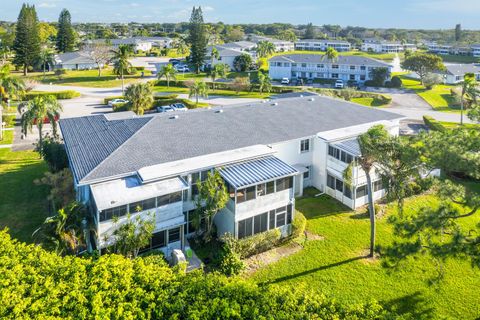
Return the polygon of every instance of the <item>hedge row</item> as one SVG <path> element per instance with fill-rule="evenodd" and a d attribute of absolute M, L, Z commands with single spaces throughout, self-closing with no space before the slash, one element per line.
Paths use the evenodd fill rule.
<path fill-rule="evenodd" d="M 446 130 L 445 126 L 444 126 L 438 121 L 432 117 L 425 115 L 423 116 L 423 120 L 425 124 L 430 130 L 443 132 L 444 131 Z"/>
<path fill-rule="evenodd" d="M 31 91 L 26 93 L 25 96 L 25 100 L 27 100 L 28 101 L 40 96 L 46 96 L 50 95 L 54 96 L 58 99 L 70 99 L 78 97 L 80 97 L 81 94 L 79 92 L 72 90 L 66 90 L 64 91 L 56 91 L 52 92 L 38 91 Z"/>
<path fill-rule="evenodd" d="M 382 105 L 386 105 L 390 104 L 392 100 L 391 96 L 385 94 L 381 94 L 363 91 L 359 91 L 348 89 L 336 89 L 318 88 L 310 89 L 310 90 L 318 93 L 324 95 L 344 99 L 348 101 L 355 98 L 371 98 L 375 99 L 381 103 Z"/>

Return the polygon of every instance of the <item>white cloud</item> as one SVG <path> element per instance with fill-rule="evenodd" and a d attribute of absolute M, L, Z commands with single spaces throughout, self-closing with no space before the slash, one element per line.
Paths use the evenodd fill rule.
<path fill-rule="evenodd" d="M 37 5 L 37 6 L 41 8 L 52 8 L 56 7 L 56 4 L 51 2 L 43 2 Z"/>
<path fill-rule="evenodd" d="M 138 7 L 141 5 L 139 3 L 133 2 L 128 5 L 131 7 Z"/>
<path fill-rule="evenodd" d="M 211 6 L 205 6 L 203 7 L 202 5 L 202 11 L 204 12 L 208 12 L 216 10 Z"/>

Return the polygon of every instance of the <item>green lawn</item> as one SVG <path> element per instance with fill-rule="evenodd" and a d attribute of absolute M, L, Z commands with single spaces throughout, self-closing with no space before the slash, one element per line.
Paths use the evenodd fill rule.
<path fill-rule="evenodd" d="M 313 240 L 307 241 L 303 250 L 258 271 L 252 277 L 257 283 L 273 283 L 281 286 L 306 287 L 333 297 L 342 302 L 349 303 L 366 301 L 376 299 L 388 307 L 401 313 L 412 312 L 415 319 L 436 319 L 447 317 L 454 319 L 476 319 L 480 313 L 480 289 L 480 271 L 472 269 L 469 262 L 451 259 L 444 265 L 445 277 L 442 281 L 432 282 L 436 274 L 436 266 L 428 257 L 419 257 L 406 261 L 397 271 L 382 267 L 379 260 L 371 261 L 363 258 L 368 251 L 369 235 L 369 221 L 366 215 L 353 212 L 328 196 L 322 196 L 317 198 L 305 198 L 296 200 L 296 208 L 308 218 L 307 230 L 312 233 L 323 236 L 325 240 Z M 377 244 L 384 245 L 391 243 L 393 239 L 391 227 L 384 217 L 378 220 L 377 228 Z M 434 206 L 438 205 L 438 199 L 433 196 L 420 196 L 406 201 L 406 210 L 414 210 L 427 205 Z M 468 220 L 473 226 L 475 219 Z"/>
<path fill-rule="evenodd" d="M 480 60 L 476 57 L 470 56 L 448 55 L 440 55 L 444 62 L 455 63 L 478 63 L 479 61 Z"/>
<path fill-rule="evenodd" d="M 402 80 L 404 88 L 413 90 L 430 105 L 433 109 L 437 111 L 452 112 L 459 112 L 458 108 L 455 103 L 455 102 L 450 93 L 450 90 L 455 86 L 440 84 L 435 86 L 430 90 L 428 90 L 423 86 L 419 80 L 407 77 L 405 74 L 397 74 Z"/>
<path fill-rule="evenodd" d="M 3 131 L 3 140 L 0 140 L 0 145 L 8 145 L 13 143 L 14 131 L 12 130 L 5 130 L 7 131 Z"/>
<path fill-rule="evenodd" d="M 445 127 L 449 129 L 453 129 L 461 127 L 461 126 L 459 123 L 455 122 L 450 122 L 440 121 L 441 124 Z M 480 124 L 475 124 L 465 123 L 464 122 L 463 127 L 471 129 L 475 129 L 480 130 Z"/>
<path fill-rule="evenodd" d="M 252 92 L 242 91 L 237 94 L 236 92 L 228 90 L 209 90 L 208 95 L 211 96 L 222 96 L 240 98 L 248 98 L 265 99 L 271 96 L 271 93 L 266 93 Z M 170 87 L 164 86 L 154 86 L 154 92 L 159 92 L 167 94 L 170 93 L 185 94 L 189 94 L 189 89 L 181 87 L 175 87 L 171 85 Z"/>
<path fill-rule="evenodd" d="M 36 186 L 33 182 L 34 180 L 42 177 L 47 170 L 47 166 L 39 157 L 38 153 L 31 151 L 25 151 L 13 152 L 9 149 L 0 149 L 0 229 L 8 227 L 12 236 L 22 241 L 30 243 L 32 242 L 31 234 L 43 221 L 46 217 L 48 212 L 48 203 L 46 199 L 48 192 L 47 186 Z"/>
<path fill-rule="evenodd" d="M 346 56 L 359 56 L 371 58 L 388 62 L 392 62 L 395 57 L 395 53 L 371 53 L 359 51 L 350 51 L 348 52 L 339 52 L 339 55 Z M 319 51 L 312 51 L 294 50 L 296 51 L 282 52 L 278 52 L 274 54 L 274 56 L 286 54 L 325 54 L 325 52 Z M 405 58 L 404 57 L 403 53 L 399 53 L 400 60 L 401 59 Z"/>
<path fill-rule="evenodd" d="M 365 106 L 374 107 L 380 107 L 385 106 L 387 105 L 383 104 L 381 100 L 374 98 L 354 98 L 350 101 L 352 102 L 360 104 Z"/>
<path fill-rule="evenodd" d="M 111 68 L 107 68 L 102 71 L 101 77 L 98 77 L 98 70 L 77 70 L 69 71 L 60 79 L 51 72 L 44 78 L 42 73 L 32 73 L 27 76 L 43 83 L 49 83 L 61 85 L 65 85 L 100 88 L 108 88 L 121 86 L 121 80 L 113 73 Z M 125 76 L 125 84 L 134 82 L 141 78 L 140 72 L 138 72 L 134 75 L 129 75 Z M 145 71 L 145 75 L 149 75 L 151 71 Z"/>

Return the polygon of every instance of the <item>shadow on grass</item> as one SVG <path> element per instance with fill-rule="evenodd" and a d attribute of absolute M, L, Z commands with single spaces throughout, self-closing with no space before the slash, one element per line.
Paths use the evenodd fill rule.
<path fill-rule="evenodd" d="M 345 260 L 330 264 L 322 266 L 295 274 L 286 276 L 271 280 L 266 282 L 260 283 L 260 285 L 264 285 L 278 283 L 290 280 L 310 274 L 321 271 L 340 266 L 359 260 L 367 258 L 367 256 L 360 256 L 356 257 Z"/>
<path fill-rule="evenodd" d="M 304 214 L 307 219 L 312 219 L 331 216 L 345 213 L 352 212 L 352 210 L 335 199 L 325 194 L 316 197 L 314 196 L 320 193 L 317 189 L 311 188 L 305 191 L 304 196 L 296 200 L 296 209 Z"/>
<path fill-rule="evenodd" d="M 351 219 L 358 220 L 369 219 L 369 214 L 368 212 L 365 212 L 361 213 L 357 213 L 350 216 Z"/>
<path fill-rule="evenodd" d="M 430 307 L 425 300 L 420 291 L 416 291 L 416 292 L 394 299 L 386 301 L 381 301 L 381 303 L 385 308 L 394 312 L 401 315 L 407 315 L 414 319 L 433 319 L 435 314 L 434 308 Z"/>

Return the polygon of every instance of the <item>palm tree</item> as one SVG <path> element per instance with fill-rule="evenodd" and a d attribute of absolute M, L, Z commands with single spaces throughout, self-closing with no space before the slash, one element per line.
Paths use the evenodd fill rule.
<path fill-rule="evenodd" d="M 41 50 L 38 58 L 40 63 L 41 63 L 43 71 L 43 79 L 45 79 L 46 73 L 46 69 L 47 65 L 51 66 L 54 65 L 54 52 L 49 48 L 45 46 L 41 49 Z M 49 69 L 50 71 L 50 66 Z"/>
<path fill-rule="evenodd" d="M 178 38 L 174 40 L 172 44 L 172 47 L 175 48 L 178 54 L 183 55 L 187 53 L 188 49 L 188 47 L 184 39 L 182 38 Z"/>
<path fill-rule="evenodd" d="M 259 92 L 261 93 L 266 92 L 270 92 L 272 88 L 271 81 L 270 77 L 262 72 L 258 72 L 257 76 L 259 85 Z"/>
<path fill-rule="evenodd" d="M 372 182 L 371 177 L 371 172 L 379 156 L 379 149 L 377 146 L 378 141 L 385 141 L 388 137 L 388 133 L 382 125 L 372 126 L 368 131 L 357 138 L 361 155 L 351 162 L 345 170 L 343 174 L 344 182 L 347 187 L 351 188 L 352 182 L 353 169 L 358 166 L 364 171 L 367 183 L 368 208 L 370 219 L 370 225 L 371 229 L 370 236 L 370 250 L 369 257 L 374 257 L 375 239 L 376 232 L 375 209 L 373 198 Z"/>
<path fill-rule="evenodd" d="M 260 58 L 265 58 L 274 54 L 276 50 L 275 47 L 275 46 L 272 42 L 268 41 L 259 41 L 257 45 L 257 53 Z"/>
<path fill-rule="evenodd" d="M 22 97 L 26 89 L 25 81 L 19 77 L 13 77 L 10 73 L 10 69 L 9 65 L 5 65 L 0 68 L 0 100 L 6 101 L 9 99 L 17 99 Z"/>
<path fill-rule="evenodd" d="M 325 54 L 322 58 L 323 59 L 325 59 L 331 64 L 336 61 L 338 60 L 338 51 L 331 47 L 328 47 Z M 329 71 L 327 75 L 327 78 L 331 78 L 331 73 L 330 68 L 329 66 Z"/>
<path fill-rule="evenodd" d="M 198 106 L 199 95 L 200 96 L 206 98 L 208 98 L 208 87 L 206 83 L 205 82 L 196 80 L 193 84 L 190 85 L 189 98 L 195 97 L 196 99 L 196 106 Z"/>
<path fill-rule="evenodd" d="M 212 87 L 214 91 L 215 89 L 215 80 L 218 78 L 224 78 L 226 77 L 228 72 L 229 72 L 229 65 L 225 64 L 221 63 L 223 64 L 217 64 L 213 66 L 210 72 L 210 76 L 212 79 Z"/>
<path fill-rule="evenodd" d="M 43 126 L 46 121 L 51 124 L 53 137 L 58 137 L 57 130 L 57 122 L 61 111 L 63 111 L 62 105 L 59 103 L 55 97 L 51 95 L 45 96 L 37 96 L 26 104 L 26 111 L 22 115 L 21 120 L 22 132 L 26 137 L 28 131 L 32 132 L 32 127 L 36 125 L 39 135 L 39 146 L 41 146 L 43 141 L 43 136 L 42 132 Z"/>
<path fill-rule="evenodd" d="M 139 83 L 133 84 L 127 87 L 125 95 L 130 104 L 132 109 L 136 114 L 141 115 L 145 112 L 143 111 L 151 108 L 154 101 L 152 88 L 149 83 Z"/>
<path fill-rule="evenodd" d="M 112 60 L 114 63 L 114 73 L 121 77 L 122 83 L 122 96 L 124 93 L 124 75 L 130 73 L 133 65 L 129 61 L 130 56 L 131 58 L 132 52 L 132 47 L 129 45 L 120 45 L 117 50 L 113 50 L 111 51 L 113 55 Z"/>
<path fill-rule="evenodd" d="M 169 87 L 170 78 L 171 79 L 176 80 L 176 70 L 172 64 L 168 64 L 164 66 L 163 66 L 158 74 L 158 78 L 159 80 L 163 77 L 165 77 L 167 82 L 167 87 Z"/>
<path fill-rule="evenodd" d="M 218 49 L 216 47 L 212 47 L 211 52 L 211 57 L 210 70 L 213 70 L 214 66 L 214 61 L 219 59 L 220 56 L 219 53 Z"/>
<path fill-rule="evenodd" d="M 477 83 L 476 82 L 475 75 L 472 73 L 466 73 L 464 76 L 464 80 L 462 84 L 461 85 L 461 98 L 460 96 L 461 104 L 461 113 L 460 124 L 463 125 L 463 119 L 464 115 L 465 103 L 468 100 L 475 104 L 476 104 L 477 100 L 477 96 L 479 93 L 478 89 L 476 87 Z"/>

